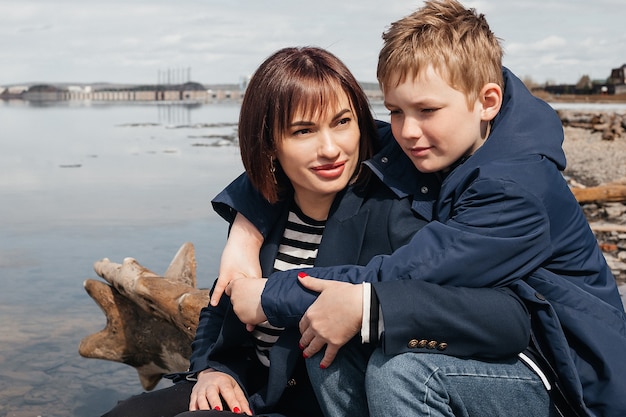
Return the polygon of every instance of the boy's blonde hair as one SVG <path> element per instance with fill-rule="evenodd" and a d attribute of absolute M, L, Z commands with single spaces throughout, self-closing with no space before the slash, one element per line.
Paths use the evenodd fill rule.
<path fill-rule="evenodd" d="M 502 69 L 502 58 L 503 52 L 499 40 L 491 31 L 483 14 L 477 14 L 474 9 L 467 9 L 456 0 L 426 0 L 424 6 L 413 13 L 393 23 L 383 35 L 384 45 L 379 55 L 377 78 L 384 93 L 385 88 L 394 87 L 410 78 L 418 76 L 430 66 L 455 89 L 465 93 L 470 109 L 477 98 L 480 91 L 485 84 L 492 82 L 503 88 Z"/>

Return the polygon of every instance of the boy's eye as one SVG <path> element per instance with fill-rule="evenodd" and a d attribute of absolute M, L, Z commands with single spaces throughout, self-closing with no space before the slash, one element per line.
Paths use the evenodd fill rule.
<path fill-rule="evenodd" d="M 421 110 L 423 114 L 424 113 L 432 113 L 436 111 L 438 109 L 434 108 L 425 108 Z"/>

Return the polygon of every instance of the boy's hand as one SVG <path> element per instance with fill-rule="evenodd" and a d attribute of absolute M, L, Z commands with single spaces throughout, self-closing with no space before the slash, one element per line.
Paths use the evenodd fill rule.
<path fill-rule="evenodd" d="M 249 331 L 253 329 L 255 325 L 264 322 L 267 318 L 261 306 L 261 296 L 265 286 L 267 279 L 263 278 L 259 279 L 242 278 L 231 281 L 226 289 L 226 293 L 230 296 L 231 303 L 233 307 L 233 310 L 241 321 L 246 324 Z"/>
<path fill-rule="evenodd" d="M 301 320 L 299 326 L 301 334 L 300 344 L 305 357 L 310 357 L 327 345 L 323 359 L 320 363 L 320 367 L 326 368 L 331 364 L 340 348 L 361 331 L 362 318 L 363 290 L 361 285 L 325 280 L 302 275 L 300 279 L 301 284 L 306 288 L 320 293 L 317 299 L 308 309 Z"/>
<path fill-rule="evenodd" d="M 231 281 L 238 278 L 256 278 L 262 276 L 259 260 L 259 252 L 264 239 L 255 226 L 251 223 L 242 215 L 238 213 L 235 218 L 222 254 L 218 279 L 212 294 L 210 302 L 211 306 L 217 306 L 222 295 Z"/>
<path fill-rule="evenodd" d="M 244 413 L 252 415 L 247 399 L 243 391 L 234 378 L 228 374 L 211 369 L 207 369 L 198 374 L 198 379 L 192 390 L 189 407 L 189 411 L 204 410 L 225 410 L 224 405 L 222 403 L 222 397 L 228 408 L 235 413 Z"/>

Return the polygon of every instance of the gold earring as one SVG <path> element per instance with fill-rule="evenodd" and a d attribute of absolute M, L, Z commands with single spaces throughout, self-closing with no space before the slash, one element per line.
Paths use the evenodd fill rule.
<path fill-rule="evenodd" d="M 276 169 L 275 166 L 275 160 L 274 158 L 270 158 L 271 163 L 270 168 L 270 172 L 273 178 L 273 181 L 276 186 L 277 184 L 277 180 L 275 174 Z"/>

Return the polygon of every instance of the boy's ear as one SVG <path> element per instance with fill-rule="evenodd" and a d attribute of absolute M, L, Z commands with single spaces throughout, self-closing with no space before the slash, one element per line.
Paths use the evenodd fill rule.
<path fill-rule="evenodd" d="M 501 107 L 503 94 L 500 86 L 495 83 L 487 83 L 481 90 L 479 97 L 482 106 L 481 115 L 481 119 L 484 121 L 489 121 L 496 117 Z"/>

